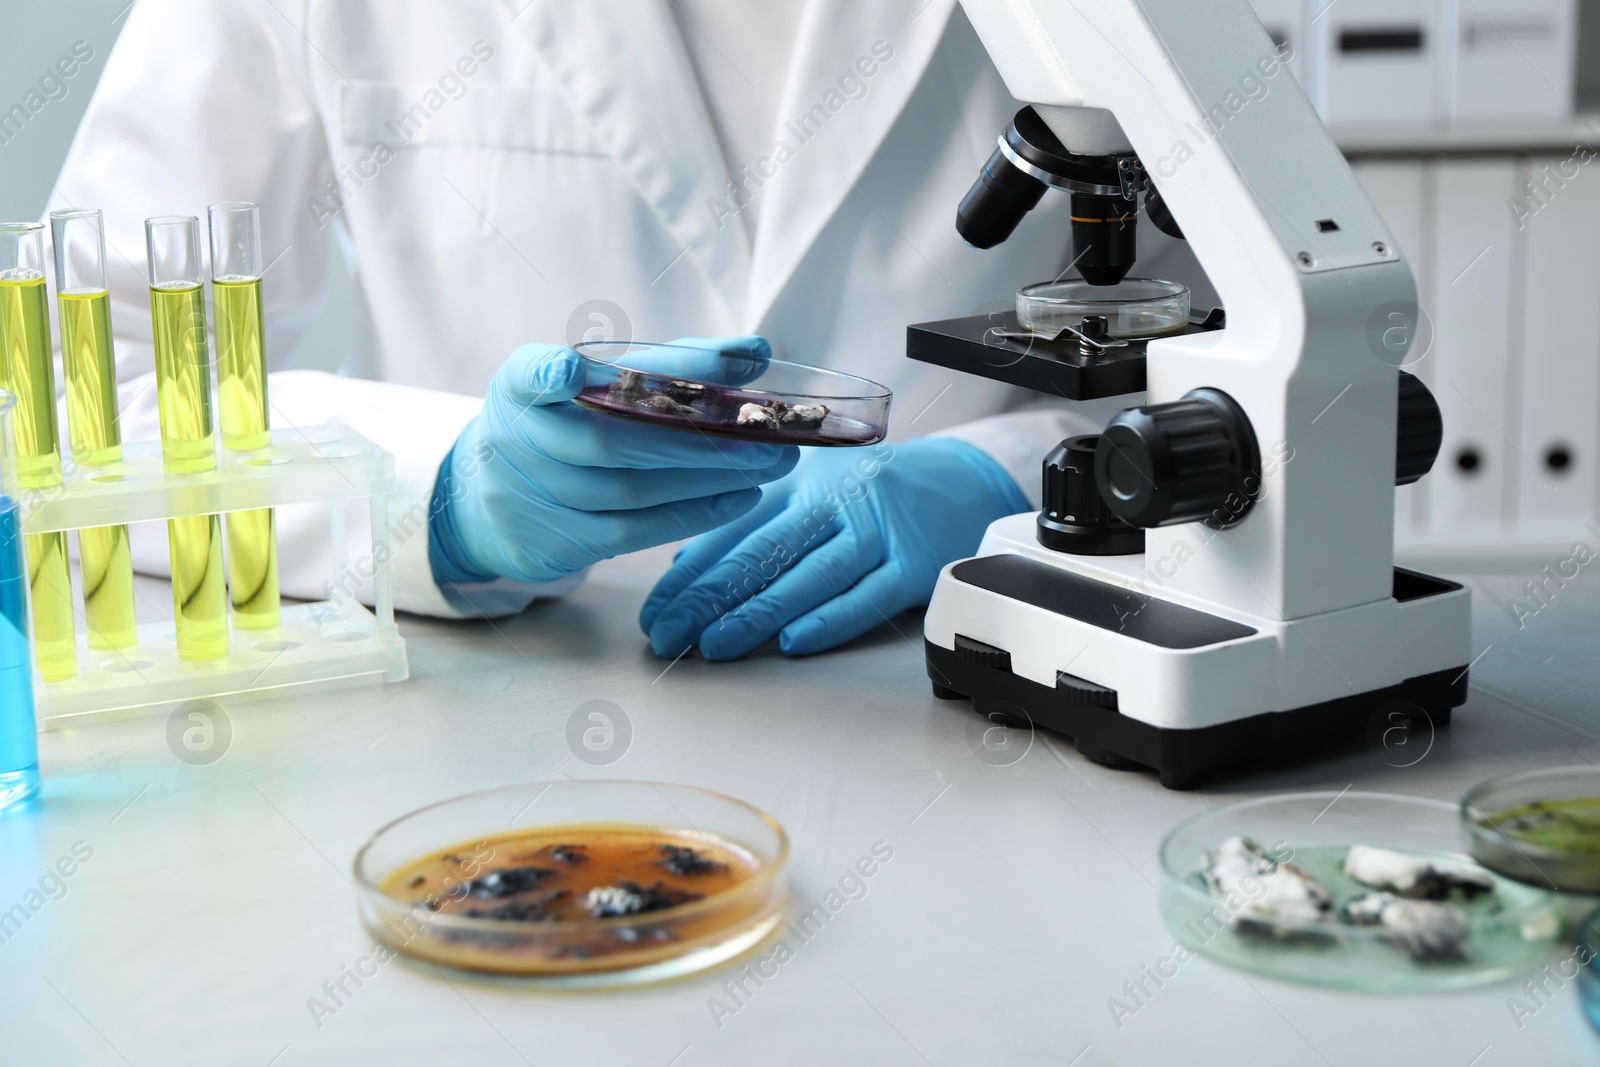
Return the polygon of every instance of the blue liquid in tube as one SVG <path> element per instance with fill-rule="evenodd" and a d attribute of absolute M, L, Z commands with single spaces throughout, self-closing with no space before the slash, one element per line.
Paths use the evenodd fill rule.
<path fill-rule="evenodd" d="M 35 713 L 34 709 L 23 549 L 15 502 L 0 495 L 0 811 L 37 795 L 39 781 Z"/>

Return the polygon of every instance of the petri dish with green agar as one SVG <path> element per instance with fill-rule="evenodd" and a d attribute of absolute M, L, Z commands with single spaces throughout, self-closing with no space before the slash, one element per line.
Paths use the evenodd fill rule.
<path fill-rule="evenodd" d="M 1491 779 L 1471 789 L 1460 803 L 1460 818 L 1474 857 L 1487 868 L 1529 884 L 1566 893 L 1600 895 L 1600 768 L 1586 765 L 1514 773 Z"/>
<path fill-rule="evenodd" d="M 1458 813 L 1473 855 L 1483 866 L 1530 885 L 1559 892 L 1565 916 L 1575 921 L 1576 929 L 1571 943 L 1572 959 L 1577 963 L 1580 1006 L 1591 1025 L 1600 1031 L 1600 910 L 1594 910 L 1600 893 L 1600 768 L 1583 764 L 1507 774 L 1481 783 L 1464 795 Z"/>

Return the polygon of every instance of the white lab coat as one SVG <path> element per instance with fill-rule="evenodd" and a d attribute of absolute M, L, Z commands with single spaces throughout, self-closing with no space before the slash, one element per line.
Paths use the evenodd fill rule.
<path fill-rule="evenodd" d="M 1017 286 L 1056 274 L 1068 237 L 1065 197 L 1052 193 L 1006 244 L 989 252 L 967 248 L 953 229 L 954 210 L 1016 107 L 954 0 L 808 0 L 781 107 L 787 151 L 749 164 L 767 175 L 754 241 L 739 226 L 717 137 L 666 0 L 138 0 L 72 146 L 51 206 L 98 206 L 106 210 L 125 440 L 156 436 L 142 220 L 155 214 L 203 213 L 216 200 L 255 200 L 262 210 L 272 414 L 276 426 L 342 419 L 396 455 L 400 489 L 391 517 L 426 506 L 440 462 L 506 354 L 525 342 L 764 333 L 782 356 L 859 373 L 894 388 L 893 435 L 951 432 L 985 448 L 1034 493 L 1040 457 L 1059 437 L 1092 428 L 1071 405 L 1037 405 L 1017 389 L 905 359 L 905 325 L 1008 306 Z M 301 344 L 307 318 L 341 251 L 352 253 L 376 357 L 368 362 Z M 543 590 L 502 584 L 446 598 L 431 582 L 425 536 L 393 539 L 397 607 L 431 614 L 515 610 Z M 286 595 L 320 596 L 330 575 L 326 511 L 280 515 L 281 579 Z M 135 549 L 141 569 L 165 573 L 165 549 L 158 532 Z M 350 559 L 366 556 L 366 530 L 355 528 Z M 317 371 L 283 369 L 290 353 Z"/>

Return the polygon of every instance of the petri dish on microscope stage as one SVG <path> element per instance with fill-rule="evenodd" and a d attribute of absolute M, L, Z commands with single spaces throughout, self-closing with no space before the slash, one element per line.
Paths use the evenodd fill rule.
<path fill-rule="evenodd" d="M 760 944 L 780 925 L 787 896 L 788 839 L 781 826 L 763 812 L 731 797 L 686 786 L 638 781 L 565 780 L 531 783 L 478 792 L 424 807 L 381 828 L 358 852 L 353 866 L 362 923 L 385 947 L 427 967 L 538 987 L 585 988 L 627 985 L 668 979 L 714 966 Z"/>
<path fill-rule="evenodd" d="M 1016 297 L 1016 312 L 1021 329 L 1043 337 L 1056 337 L 1066 326 L 1077 330 L 1085 317 L 1105 316 L 1111 338 L 1119 340 L 1142 340 L 1179 333 L 1189 325 L 1191 291 L 1183 284 L 1156 279 L 1128 278 L 1113 286 L 1094 286 L 1081 279 L 1037 283 L 1018 290 Z"/>
<path fill-rule="evenodd" d="M 885 438 L 892 392 L 886 387 L 853 375 L 777 359 L 758 359 L 740 351 L 717 351 L 667 344 L 601 341 L 576 345 L 587 379 L 575 402 L 607 415 L 686 432 L 786 444 L 845 447 L 873 444 Z"/>

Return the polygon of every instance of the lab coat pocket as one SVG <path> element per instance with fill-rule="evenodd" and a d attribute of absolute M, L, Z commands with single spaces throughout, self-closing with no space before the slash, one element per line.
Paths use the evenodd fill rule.
<path fill-rule="evenodd" d="M 348 145 L 373 146 L 382 143 L 392 151 L 412 145 L 475 147 L 575 156 L 602 157 L 606 154 L 586 123 L 574 115 L 560 93 L 531 87 L 465 83 L 460 95 L 448 96 L 432 83 L 354 82 L 340 85 L 338 104 L 340 137 Z"/>

